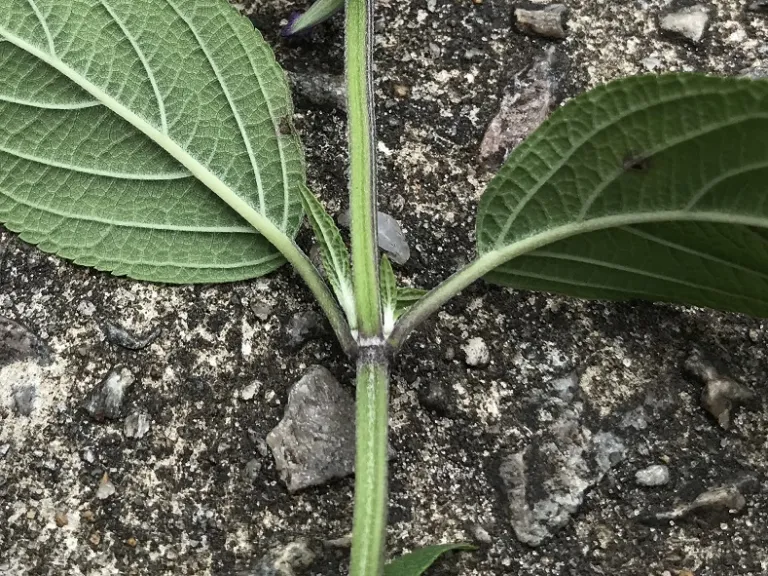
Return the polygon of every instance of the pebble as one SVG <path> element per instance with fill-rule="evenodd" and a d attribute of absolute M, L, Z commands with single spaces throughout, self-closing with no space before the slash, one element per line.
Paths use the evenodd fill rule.
<path fill-rule="evenodd" d="M 78 313 L 85 317 L 89 317 L 93 316 L 96 311 L 95 305 L 90 301 L 85 299 L 80 301 L 77 307 Z"/>
<path fill-rule="evenodd" d="M 301 539 L 283 546 L 277 547 L 271 550 L 257 562 L 255 566 L 244 572 L 241 576 L 295 576 L 313 563 L 317 555 L 311 548 L 308 540 Z"/>
<path fill-rule="evenodd" d="M 259 476 L 262 466 L 258 459 L 252 459 L 247 462 L 244 472 L 246 477 L 251 480 L 255 479 Z"/>
<path fill-rule="evenodd" d="M 10 448 L 10 444 L 7 443 L 5 444 L 0 445 L 0 457 L 5 457 L 5 455 L 9 452 Z"/>
<path fill-rule="evenodd" d="M 487 366 L 490 361 L 490 354 L 487 346 L 484 340 L 480 337 L 475 337 L 470 339 L 461 347 L 465 354 L 465 362 L 468 366 L 481 368 Z"/>
<path fill-rule="evenodd" d="M 662 16 L 659 22 L 661 29 L 673 35 L 680 36 L 697 44 L 702 38 L 709 22 L 709 14 L 706 8 L 702 5 L 697 4 L 666 15 Z"/>
<path fill-rule="evenodd" d="M 642 486 L 651 487 L 661 486 L 667 484 L 670 480 L 670 473 L 668 467 L 664 465 L 653 465 L 637 471 L 635 475 L 636 483 Z"/>
<path fill-rule="evenodd" d="M 559 4 L 551 4 L 538 9 L 515 8 L 514 12 L 517 25 L 520 30 L 527 34 L 556 39 L 564 39 L 567 35 L 565 25 L 568 9 L 565 5 Z"/>
<path fill-rule="evenodd" d="M 161 332 L 159 328 L 155 328 L 145 335 L 141 336 L 136 335 L 116 324 L 111 322 L 105 322 L 103 327 L 107 341 L 114 345 L 131 350 L 139 350 L 145 348 L 157 339 Z"/>
<path fill-rule="evenodd" d="M 85 409 L 95 420 L 102 421 L 105 419 L 116 419 L 120 417 L 125 390 L 134 382 L 134 376 L 126 367 L 120 367 L 111 370 L 106 377 L 90 394 L 85 403 Z"/>
<path fill-rule="evenodd" d="M 57 526 L 61 528 L 69 524 L 67 513 L 61 510 L 57 510 L 54 517 L 55 522 Z"/>
<path fill-rule="evenodd" d="M 726 430 L 730 428 L 732 413 L 737 407 L 754 403 L 757 398 L 756 394 L 746 387 L 732 379 L 721 375 L 713 365 L 707 361 L 699 351 L 694 351 L 685 363 L 685 369 L 692 375 L 704 383 L 704 387 L 701 396 L 701 404 L 717 421 L 721 428 Z"/>
<path fill-rule="evenodd" d="M 395 218 L 383 212 L 378 211 L 377 216 L 378 240 L 379 249 L 386 251 L 392 261 L 400 265 L 404 265 L 410 258 L 410 248 L 400 225 Z M 339 224 L 348 229 L 350 225 L 350 213 L 348 209 L 340 214 L 338 218 Z"/>
<path fill-rule="evenodd" d="M 139 439 L 145 436 L 150 428 L 150 422 L 148 414 L 141 411 L 131 413 L 125 420 L 124 427 L 124 433 L 126 437 Z"/>
<path fill-rule="evenodd" d="M 260 386 L 260 382 L 254 382 L 242 388 L 239 393 L 240 398 L 245 401 L 249 401 L 253 399 Z"/>
<path fill-rule="evenodd" d="M 632 427 L 637 430 L 644 430 L 648 428 L 648 422 L 646 414 L 642 406 L 640 406 L 624 414 L 620 423 L 620 427 L 624 429 Z"/>
<path fill-rule="evenodd" d="M 27 417 L 31 415 L 35 407 L 35 401 L 37 397 L 37 387 L 33 384 L 24 384 L 14 388 L 12 395 L 15 409 L 19 414 Z"/>
<path fill-rule="evenodd" d="M 669 511 L 656 514 L 653 519 L 664 522 L 686 518 L 693 515 L 716 522 L 730 515 L 740 513 L 746 506 L 746 499 L 737 486 L 733 485 L 727 485 L 710 489 L 698 495 L 693 502 L 679 506 Z"/>
<path fill-rule="evenodd" d="M 251 309 L 258 320 L 264 322 L 268 320 L 273 311 L 273 307 L 268 304 L 264 302 L 251 303 Z"/>
<path fill-rule="evenodd" d="M 352 397 L 324 367 L 315 365 L 310 367 L 302 378 L 291 388 L 285 413 L 282 420 L 268 435 L 266 441 L 273 454 L 280 477 L 292 493 L 309 487 L 323 484 L 332 479 L 346 476 L 354 472 L 355 446 L 355 405 Z"/>
<path fill-rule="evenodd" d="M 96 497 L 101 500 L 104 500 L 108 498 L 116 492 L 116 488 L 109 479 L 109 478 L 105 472 L 101 479 L 96 493 Z"/>
<path fill-rule="evenodd" d="M 24 326 L 14 321 L 0 315 L 0 367 L 9 364 L 32 357 L 36 357 L 42 360 L 47 360 L 49 352 L 44 343 L 34 334 Z"/>

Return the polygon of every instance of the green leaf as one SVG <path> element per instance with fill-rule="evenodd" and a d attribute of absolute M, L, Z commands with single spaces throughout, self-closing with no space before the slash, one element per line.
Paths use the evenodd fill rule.
<path fill-rule="evenodd" d="M 285 77 L 261 36 L 223 0 L 154 0 L 146 3 L 133 0 L 4 0 L 0 18 L 0 123 L 0 221 L 40 248 L 87 265 L 140 279 L 180 283 L 236 280 L 265 274 L 282 264 L 283 258 L 271 243 L 288 255 L 302 216 L 299 190 L 305 179 L 300 144 L 291 127 L 292 107 Z"/>
<path fill-rule="evenodd" d="M 475 550 L 476 547 L 467 543 L 451 543 L 453 544 L 434 545 L 417 549 L 409 553 L 395 559 L 385 566 L 384 576 L 418 576 L 425 572 L 437 559 L 440 555 L 452 550 Z"/>
<path fill-rule="evenodd" d="M 379 266 L 380 284 L 380 290 L 382 302 L 383 326 L 384 337 L 387 337 L 391 332 L 394 326 L 398 301 L 398 291 L 396 279 L 389 259 L 386 255 L 383 255 Z"/>
<path fill-rule="evenodd" d="M 329 282 L 339 302 L 346 313 L 351 329 L 356 329 L 355 313 L 356 314 L 350 266 L 350 255 L 342 236 L 333 219 L 326 211 L 324 207 L 306 186 L 300 186 L 302 202 L 319 245 L 324 269 Z"/>
<path fill-rule="evenodd" d="M 399 287 L 397 290 L 397 301 L 395 311 L 395 319 L 399 318 L 404 313 L 414 304 L 422 298 L 429 291 L 421 289 L 406 287 Z"/>
<path fill-rule="evenodd" d="M 307 11 L 302 14 L 297 14 L 292 17 L 289 23 L 280 33 L 284 36 L 291 36 L 305 31 L 329 19 L 344 7 L 344 0 L 317 0 Z"/>
<path fill-rule="evenodd" d="M 519 288 L 560 292 L 580 297 L 613 299 L 638 298 L 675 302 L 768 316 L 768 82 L 687 74 L 623 79 L 588 92 L 559 110 L 510 156 L 483 196 L 479 209 L 477 232 L 479 258 L 475 267 L 493 281 Z"/>

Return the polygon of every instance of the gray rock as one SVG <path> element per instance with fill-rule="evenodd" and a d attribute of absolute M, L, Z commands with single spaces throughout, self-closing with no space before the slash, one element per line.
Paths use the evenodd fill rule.
<path fill-rule="evenodd" d="M 239 395 L 240 398 L 245 401 L 249 401 L 253 399 L 260 386 L 260 382 L 254 382 L 247 385 L 240 390 Z"/>
<path fill-rule="evenodd" d="M 109 322 L 105 322 L 103 326 L 104 332 L 108 342 L 121 347 L 132 350 L 139 350 L 146 347 L 156 340 L 160 333 L 160 329 L 156 328 L 152 330 L 144 336 L 140 336 L 133 334 L 115 323 Z"/>
<path fill-rule="evenodd" d="M 503 457 L 499 472 L 504 485 L 510 508 L 511 524 L 519 541 L 532 546 L 540 545 L 566 524 L 582 503 L 586 491 L 600 481 L 608 470 L 624 458 L 626 449 L 621 439 L 609 432 L 592 432 L 582 421 L 584 406 L 578 399 L 578 387 L 573 385 L 575 376 L 571 375 L 556 385 L 547 387 L 554 394 L 545 404 L 543 411 L 555 417 L 551 421 L 549 416 L 543 417 L 543 427 L 524 450 Z"/>
<path fill-rule="evenodd" d="M 693 502 L 679 506 L 669 511 L 659 513 L 655 515 L 654 519 L 660 521 L 680 520 L 692 516 L 700 517 L 713 521 L 719 521 L 728 516 L 742 511 L 746 505 L 746 500 L 738 486 L 728 485 L 711 489 L 699 494 Z"/>
<path fill-rule="evenodd" d="M 301 571 L 309 567 L 315 560 L 316 554 L 312 549 L 308 541 L 303 538 L 287 545 L 275 548 L 262 557 L 254 567 L 244 572 L 240 576 L 295 576 Z"/>
<path fill-rule="evenodd" d="M 705 6 L 701 5 L 694 5 L 666 15 L 662 16 L 659 23 L 662 30 L 676 36 L 682 37 L 695 43 L 699 42 L 703 36 L 709 22 L 709 14 Z"/>
<path fill-rule="evenodd" d="M 670 475 L 668 467 L 664 465 L 652 465 L 637 471 L 635 475 L 636 483 L 642 486 L 651 487 L 661 486 L 667 484 L 670 479 Z"/>
<path fill-rule="evenodd" d="M 746 9 L 749 11 L 758 12 L 768 12 L 768 0 L 757 0 L 748 4 Z"/>
<path fill-rule="evenodd" d="M 473 367 L 486 367 L 490 362 L 490 354 L 487 346 L 484 340 L 478 336 L 470 339 L 461 347 L 465 354 L 465 361 L 468 366 Z"/>
<path fill-rule="evenodd" d="M 531 66 L 506 87 L 499 109 L 486 130 L 480 146 L 480 159 L 485 160 L 496 156 L 503 152 L 504 157 L 515 148 L 546 119 L 554 105 L 557 82 L 552 70 L 556 57 L 555 49 L 552 46 L 538 56 Z"/>
<path fill-rule="evenodd" d="M 704 383 L 701 398 L 702 405 L 718 422 L 721 427 L 726 430 L 730 428 L 732 413 L 737 407 L 753 403 L 758 397 L 750 389 L 730 378 L 721 375 L 713 365 L 707 361 L 699 351 L 695 351 L 686 361 L 685 368 L 689 373 Z"/>
<path fill-rule="evenodd" d="M 37 396 L 37 388 L 34 384 L 28 383 L 15 387 L 13 391 L 13 398 L 15 410 L 20 414 L 24 416 L 30 416 L 34 409 Z"/>
<path fill-rule="evenodd" d="M 768 78 L 768 65 L 764 65 L 760 66 L 755 66 L 741 70 L 739 74 L 752 79 L 759 79 Z M 759 332 L 753 329 L 749 331 L 750 338 L 753 342 L 757 343 L 759 339 Z"/>
<path fill-rule="evenodd" d="M 49 350 L 39 338 L 23 325 L 0 315 L 0 367 L 22 360 L 29 358 L 34 357 L 40 360 L 48 360 Z"/>
<path fill-rule="evenodd" d="M 127 417 L 124 424 L 124 433 L 126 437 L 139 439 L 145 436 L 150 428 L 150 421 L 147 413 L 139 411 L 138 412 L 134 412 Z"/>
<path fill-rule="evenodd" d="M 305 103 L 313 108 L 346 110 L 346 90 L 343 76 L 318 73 L 302 73 L 288 72 L 287 76 L 293 89 L 293 95 L 296 101 Z"/>
<path fill-rule="evenodd" d="M 119 367 L 110 371 L 105 378 L 90 394 L 85 403 L 85 409 L 95 420 L 102 421 L 105 419 L 116 419 L 120 417 L 125 390 L 134 382 L 134 376 L 126 367 Z"/>
<path fill-rule="evenodd" d="M 251 304 L 251 309 L 256 317 L 258 319 L 263 322 L 267 321 L 272 313 L 273 307 L 268 304 L 264 302 L 256 302 Z"/>
<path fill-rule="evenodd" d="M 10 448 L 10 444 L 6 443 L 0 445 L 0 457 L 5 457 L 5 455 L 9 452 Z"/>
<path fill-rule="evenodd" d="M 116 488 L 109 479 L 108 475 L 105 473 L 101 479 L 96 493 L 96 497 L 101 500 L 105 500 L 111 496 L 116 492 Z"/>
<path fill-rule="evenodd" d="M 393 262 L 402 265 L 406 263 L 410 258 L 410 248 L 400 225 L 392 216 L 382 212 L 377 212 L 378 244 L 380 249 L 385 251 Z M 350 226 L 350 214 L 349 210 L 345 210 L 339 215 L 338 220 L 341 225 L 347 228 Z"/>
<path fill-rule="evenodd" d="M 352 397 L 324 367 L 312 366 L 302 378 L 292 387 L 283 419 L 267 436 L 267 442 L 275 459 L 277 470 L 291 493 L 311 486 L 320 485 L 332 479 L 346 476 L 354 472 L 355 444 L 355 405 Z"/>
<path fill-rule="evenodd" d="M 80 301 L 77 307 L 78 313 L 86 317 L 92 317 L 96 311 L 96 306 L 90 301 L 85 299 Z"/>
<path fill-rule="evenodd" d="M 620 427 L 625 429 L 630 427 L 639 430 L 645 430 L 648 426 L 647 416 L 642 406 L 640 406 L 624 414 L 620 423 Z"/>
<path fill-rule="evenodd" d="M 252 480 L 256 479 L 259 475 L 261 471 L 262 466 L 258 459 L 252 459 L 247 462 L 244 472 L 246 478 Z"/>
<path fill-rule="evenodd" d="M 306 311 L 293 314 L 288 323 L 286 330 L 289 346 L 293 348 L 298 348 L 308 341 L 318 337 L 320 334 L 320 327 L 323 320 L 322 316 L 316 312 L 312 311 Z"/>
<path fill-rule="evenodd" d="M 516 8 L 514 11 L 515 18 L 518 28 L 523 32 L 527 34 L 557 39 L 562 39 L 566 38 L 565 21 L 568 13 L 568 9 L 565 5 L 559 4 L 552 4 L 536 9 Z"/>

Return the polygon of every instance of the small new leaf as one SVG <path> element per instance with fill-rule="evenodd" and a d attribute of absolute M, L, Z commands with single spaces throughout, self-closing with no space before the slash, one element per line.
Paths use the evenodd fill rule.
<path fill-rule="evenodd" d="M 385 566 L 384 572 L 384 576 L 419 576 L 425 572 L 441 555 L 449 551 L 456 550 L 475 550 L 476 547 L 468 543 L 451 543 L 453 544 L 434 545 L 420 548 L 397 558 Z"/>
<path fill-rule="evenodd" d="M 406 287 L 399 287 L 397 290 L 397 300 L 395 310 L 395 319 L 397 319 L 409 309 L 414 304 L 429 292 L 423 289 Z"/>
<path fill-rule="evenodd" d="M 382 303 L 383 323 L 384 336 L 387 337 L 391 332 L 394 327 L 394 323 L 397 316 L 396 314 L 398 301 L 398 289 L 396 283 L 396 279 L 390 262 L 387 256 L 383 254 L 379 268 L 380 278 L 380 286 Z"/>
<path fill-rule="evenodd" d="M 340 233 L 333 219 L 314 195 L 305 185 L 300 187 L 302 202 L 306 213 L 319 245 L 324 269 L 329 282 L 342 308 L 345 312 L 352 331 L 356 328 L 356 314 L 350 267 L 350 258 L 348 250 Z"/>
<path fill-rule="evenodd" d="M 295 35 L 304 32 L 317 25 L 327 20 L 344 7 L 344 0 L 317 0 L 307 11 L 302 14 L 297 13 L 292 16 L 287 26 L 282 30 L 281 35 L 287 37 Z"/>

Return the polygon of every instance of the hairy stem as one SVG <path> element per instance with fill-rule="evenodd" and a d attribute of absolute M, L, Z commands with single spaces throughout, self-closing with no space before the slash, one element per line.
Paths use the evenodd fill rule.
<path fill-rule="evenodd" d="M 387 510 L 388 422 L 388 393 L 389 377 L 387 359 L 384 346 L 361 348 L 357 369 L 357 393 L 355 493 L 353 536 L 350 570 L 350 576 L 379 576 L 383 573 L 386 537 Z"/>
<path fill-rule="evenodd" d="M 374 0 L 346 0 L 346 69 L 348 112 L 348 130 L 350 165 L 350 201 L 353 280 L 357 310 L 358 327 L 362 338 L 377 338 L 381 336 L 382 326 L 378 265 L 376 194 L 375 119 L 372 84 L 372 53 Z"/>

